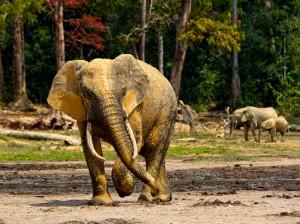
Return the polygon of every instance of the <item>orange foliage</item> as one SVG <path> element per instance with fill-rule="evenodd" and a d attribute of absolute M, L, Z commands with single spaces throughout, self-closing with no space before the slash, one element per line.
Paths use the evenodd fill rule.
<path fill-rule="evenodd" d="M 73 46 L 76 46 L 77 44 L 82 45 L 92 46 L 99 50 L 104 49 L 104 44 L 103 46 L 104 39 L 97 33 L 101 32 L 105 32 L 105 28 L 102 22 L 101 23 L 101 18 L 90 15 L 84 15 L 80 18 L 74 19 L 70 19 L 67 21 L 70 27 L 72 27 L 72 31 L 66 31 L 65 33 L 68 38 L 67 39 L 66 43 Z"/>

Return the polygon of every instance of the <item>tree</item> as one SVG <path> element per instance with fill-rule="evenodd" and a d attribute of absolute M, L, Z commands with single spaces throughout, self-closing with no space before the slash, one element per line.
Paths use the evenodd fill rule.
<path fill-rule="evenodd" d="M 141 30 L 140 47 L 140 53 L 139 55 L 141 60 L 145 61 L 145 47 L 146 31 L 146 17 L 147 1 L 145 0 L 141 0 Z"/>
<path fill-rule="evenodd" d="M 30 0 L 26 1 L 18 0 L 13 0 L 10 2 L 6 2 L 7 9 L 7 13 L 10 18 L 12 22 L 13 30 L 13 75 L 14 97 L 14 101 L 9 105 L 10 109 L 15 110 L 35 110 L 27 95 L 26 88 L 25 60 L 24 45 L 25 42 L 24 37 L 24 28 L 23 26 L 25 22 L 33 22 L 36 18 L 36 14 L 42 10 L 42 4 L 43 0 Z"/>
<path fill-rule="evenodd" d="M 237 103 L 238 98 L 239 98 L 241 93 L 240 84 L 240 79 L 238 71 L 238 53 L 236 47 L 233 48 L 232 58 L 233 62 L 232 63 L 232 68 L 231 87 L 231 103 L 232 108 L 235 108 Z M 233 25 L 237 27 L 237 1 L 239 0 L 233 0 L 232 2 L 233 14 L 232 18 L 233 22 Z"/>
<path fill-rule="evenodd" d="M 64 23 L 63 25 L 64 17 L 64 7 L 65 5 L 70 8 L 73 9 L 77 9 L 81 7 L 89 2 L 89 0 L 47 0 L 48 5 L 49 5 L 52 12 L 53 19 L 55 26 L 55 44 L 56 60 L 57 70 L 59 70 L 65 62 L 65 46 L 64 27 Z"/>
<path fill-rule="evenodd" d="M 176 37 L 177 38 L 175 51 L 174 60 L 171 73 L 170 82 L 174 89 L 177 98 L 179 98 L 180 89 L 181 77 L 184 62 L 187 48 L 188 44 L 187 40 L 179 40 L 179 37 L 181 33 L 187 24 L 191 11 L 191 0 L 182 0 L 181 5 L 181 12 L 180 19 L 177 26 Z"/>
<path fill-rule="evenodd" d="M 5 46 L 6 40 L 6 21 L 7 13 L 4 4 L 1 4 L 0 7 L 0 103 L 3 99 L 4 95 L 4 72 L 2 58 L 2 50 Z M 5 1 L 2 2 L 5 3 L 7 2 Z"/>
<path fill-rule="evenodd" d="M 62 67 L 65 62 L 65 45 L 64 34 L 63 17 L 63 13 L 64 13 L 63 9 L 64 1 L 62 0 L 47 0 L 52 12 L 52 15 L 55 27 L 55 44 L 56 62 L 57 70 L 58 70 Z"/>
<path fill-rule="evenodd" d="M 90 15 L 84 15 L 80 18 L 68 19 L 67 22 L 68 26 L 69 24 L 69 29 L 65 31 L 66 37 L 66 43 L 67 45 L 76 49 L 79 50 L 81 59 L 84 59 L 84 55 L 83 48 L 85 46 L 90 46 L 92 47 L 91 51 L 96 50 L 103 50 L 104 48 L 104 40 L 100 35 L 100 33 L 105 31 L 105 27 L 101 21 L 101 18 L 99 17 L 94 16 Z"/>

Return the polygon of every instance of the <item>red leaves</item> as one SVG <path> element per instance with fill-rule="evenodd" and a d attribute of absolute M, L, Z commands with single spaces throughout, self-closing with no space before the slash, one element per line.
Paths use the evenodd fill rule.
<path fill-rule="evenodd" d="M 68 7 L 74 9 L 80 8 L 81 7 L 89 2 L 89 0 L 46 0 L 48 4 L 54 5 L 58 3 L 62 3 Z"/>
<path fill-rule="evenodd" d="M 69 19 L 67 22 L 72 29 L 74 31 L 66 31 L 65 33 L 67 37 L 68 37 L 66 43 L 75 46 L 78 44 L 81 45 L 92 46 L 96 48 L 97 49 L 104 49 L 104 44 L 103 46 L 104 39 L 97 33 L 101 32 L 105 32 L 105 28 L 99 17 L 97 17 L 90 15 L 84 15 L 80 18 L 74 19 Z"/>

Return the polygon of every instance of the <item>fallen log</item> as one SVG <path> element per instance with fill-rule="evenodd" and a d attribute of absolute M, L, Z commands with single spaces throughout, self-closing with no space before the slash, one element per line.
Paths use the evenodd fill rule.
<path fill-rule="evenodd" d="M 300 132 L 300 126 L 298 125 L 290 125 L 289 127 L 289 131 L 298 132 Z"/>
<path fill-rule="evenodd" d="M 63 140 L 66 145 L 80 145 L 81 143 L 80 139 L 75 137 L 68 136 L 59 134 L 48 133 L 44 133 L 33 131 L 26 131 L 8 130 L 0 129 L 0 135 L 10 136 L 15 137 L 20 137 L 29 139 L 42 140 Z"/>

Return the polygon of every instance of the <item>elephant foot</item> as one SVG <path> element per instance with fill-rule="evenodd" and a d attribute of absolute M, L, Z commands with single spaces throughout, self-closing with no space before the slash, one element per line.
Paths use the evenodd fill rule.
<path fill-rule="evenodd" d="M 138 202 L 142 204 L 147 203 L 145 204 L 149 203 L 153 203 L 155 202 L 155 198 L 150 194 L 152 193 L 141 193 L 138 199 Z"/>
<path fill-rule="evenodd" d="M 115 206 L 115 203 L 114 203 L 109 195 L 103 195 L 99 196 L 93 196 L 93 197 L 88 203 L 88 205 L 97 206 Z"/>
<path fill-rule="evenodd" d="M 172 199 L 172 194 L 171 193 L 167 193 L 165 194 L 159 194 L 159 196 L 158 197 L 160 202 L 170 202 Z"/>
<path fill-rule="evenodd" d="M 150 193 L 141 193 L 138 199 L 138 202 L 143 204 L 154 203 L 158 204 L 163 203 L 163 204 L 171 201 L 172 199 L 172 194 L 170 193 L 163 194 L 159 194 L 157 197 L 153 197 Z"/>

